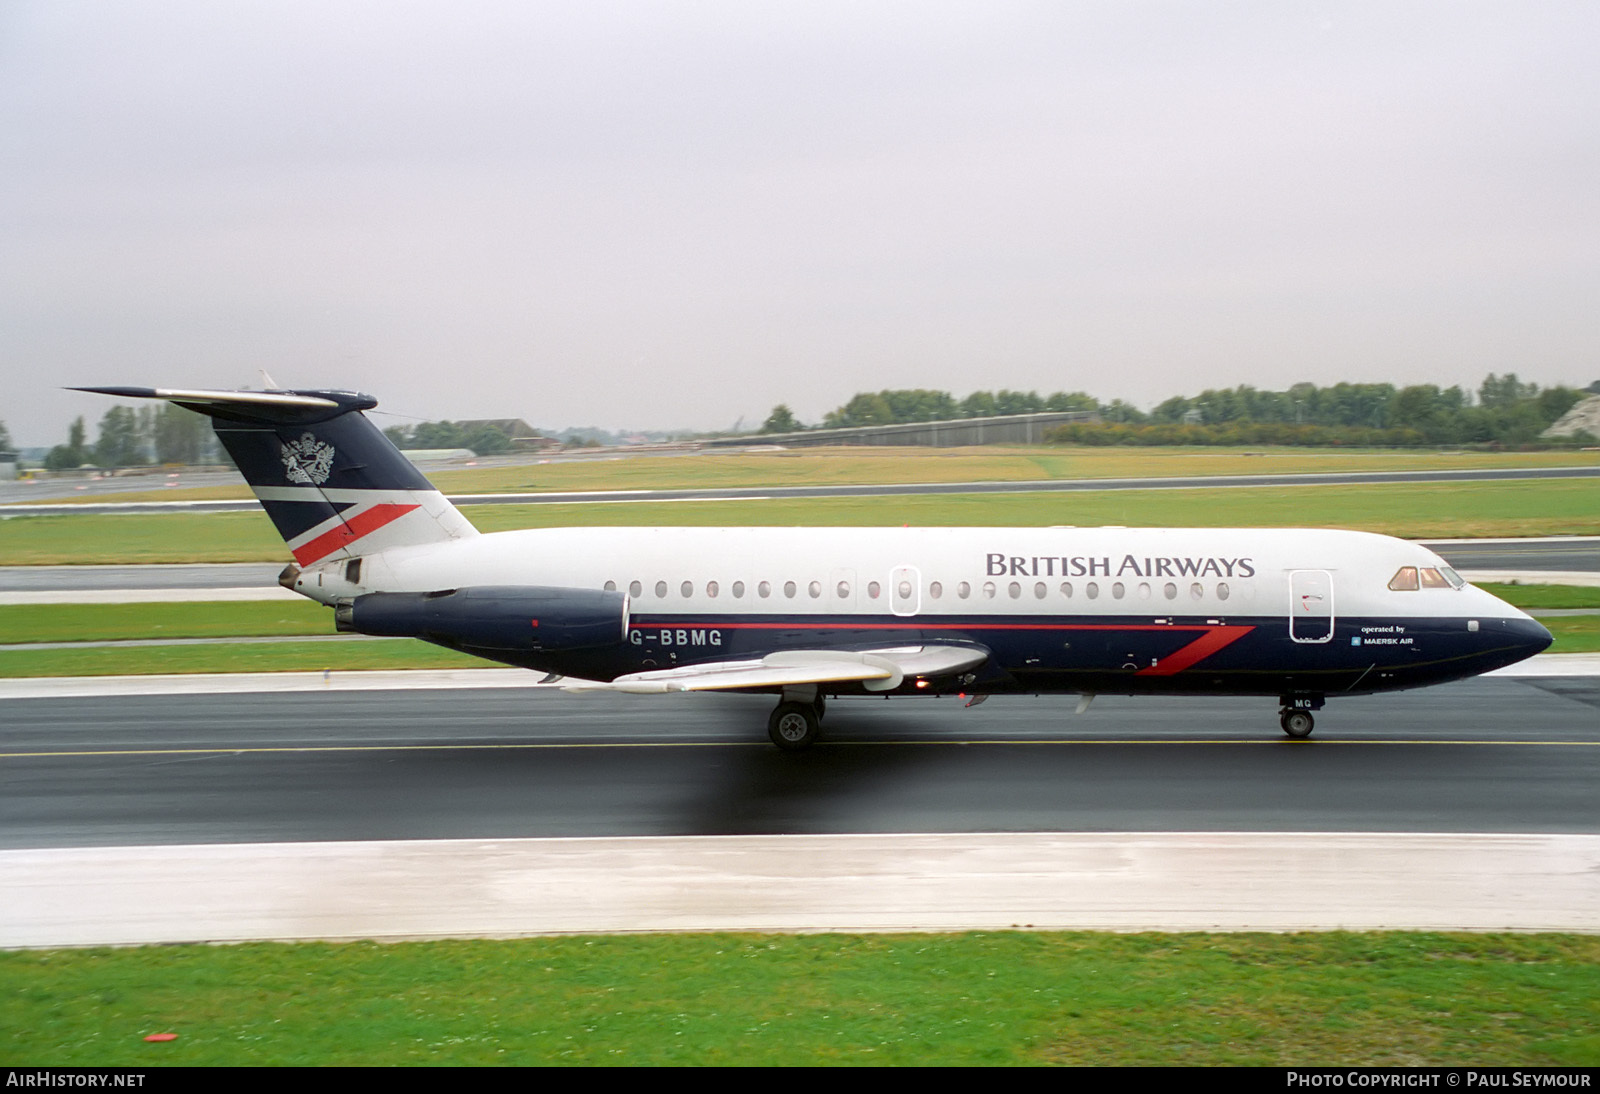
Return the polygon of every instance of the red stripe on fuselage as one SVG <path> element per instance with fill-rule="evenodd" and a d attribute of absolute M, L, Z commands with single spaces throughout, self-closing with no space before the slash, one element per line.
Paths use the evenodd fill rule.
<path fill-rule="evenodd" d="M 383 527 L 420 506 L 416 504 L 382 503 L 356 513 L 342 521 L 340 525 L 292 550 L 297 563 L 303 566 L 320 561 L 353 542 Z"/>
<path fill-rule="evenodd" d="M 1136 675 L 1147 676 L 1167 676 L 1179 673 L 1236 641 L 1253 630 L 1254 626 L 1240 625 L 1220 625 L 1207 628 L 1205 633 L 1165 658 L 1161 658 L 1157 664 L 1140 670 Z"/>

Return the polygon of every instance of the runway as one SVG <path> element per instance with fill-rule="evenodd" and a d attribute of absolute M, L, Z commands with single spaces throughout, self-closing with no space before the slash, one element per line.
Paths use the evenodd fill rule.
<path fill-rule="evenodd" d="M 1066 699 L 998 698 L 968 711 L 952 701 L 837 701 L 829 709 L 826 739 L 807 755 L 780 754 L 765 741 L 766 698 L 579 696 L 529 686 L 527 673 L 478 670 L 465 690 L 413 673 L 407 690 L 346 690 L 351 679 L 258 685 L 303 690 L 229 693 L 223 680 L 181 682 L 213 694 L 127 694 L 166 687 L 161 681 L 12 681 L 0 687 L 0 875 L 9 879 L 0 917 L 0 945 L 80 945 L 266 938 L 420 937 L 600 930 L 953 930 L 1018 926 L 1136 930 L 1390 928 L 1600 930 L 1600 676 L 1548 675 L 1565 662 L 1541 658 L 1545 676 L 1496 676 L 1419 692 L 1331 701 L 1311 742 L 1291 742 L 1278 733 L 1270 700 L 1101 697 L 1081 719 Z M 0 598 L 132 599 L 277 594 L 277 563 L 236 566 L 0 568 Z M 1600 571 L 1600 539 L 1439 542 L 1437 549 L 1464 570 L 1498 566 L 1566 578 Z"/>
<path fill-rule="evenodd" d="M 7 699 L 0 735 L 0 844 L 10 848 L 219 842 L 1024 831 L 1262 831 L 1600 833 L 1600 677 L 1495 677 L 1396 695 L 1331 700 L 1310 743 L 1292 743 L 1278 731 L 1271 700 L 1102 697 L 1080 718 L 1062 698 L 1000 697 L 968 710 L 953 700 L 839 700 L 829 706 L 824 743 L 804 755 L 780 754 L 764 738 L 767 697 L 575 695 L 537 688 Z"/>
<path fill-rule="evenodd" d="M 1375 928 L 1600 930 L 1600 677 L 1491 677 L 1411 694 L 1335 701 L 1309 743 L 1282 738 L 1261 702 L 1102 698 L 1080 719 L 1060 700 L 1004 697 L 970 710 L 945 700 L 834 702 L 826 740 L 807 754 L 778 753 L 760 733 L 766 701 L 722 696 L 578 696 L 533 688 L 8 698 L 0 737 L 0 872 L 7 878 L 0 946 L 74 945 L 280 938 L 423 937 L 607 930 L 951 930 L 1018 927 L 1142 930 Z"/>

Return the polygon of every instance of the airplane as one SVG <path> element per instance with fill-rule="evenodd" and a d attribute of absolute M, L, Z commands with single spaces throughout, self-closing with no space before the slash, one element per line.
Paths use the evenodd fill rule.
<path fill-rule="evenodd" d="M 1550 646 L 1552 635 L 1527 614 L 1463 580 L 1442 558 L 1418 544 L 1373 533 L 1319 529 L 1037 528 L 564 528 L 480 533 L 363 414 L 378 404 L 371 395 L 341 390 L 194 390 L 133 387 L 73 388 L 118 397 L 165 399 L 205 415 L 294 556 L 279 584 L 333 609 L 337 631 L 414 638 L 502 663 L 540 671 L 571 689 L 635 693 L 752 692 L 777 696 L 767 733 L 782 750 L 804 749 L 818 739 L 827 699 L 844 696 L 964 695 L 970 706 L 995 694 L 1077 694 L 1080 714 L 1097 694 L 1278 697 L 1281 730 L 1292 738 L 1308 737 L 1327 698 L 1407 689 L 1465 678 L 1524 660 Z"/>

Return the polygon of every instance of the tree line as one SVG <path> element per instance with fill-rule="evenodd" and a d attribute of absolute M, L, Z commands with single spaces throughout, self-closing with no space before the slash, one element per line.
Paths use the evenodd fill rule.
<path fill-rule="evenodd" d="M 397 425 L 386 428 L 383 432 L 400 449 L 468 449 L 478 456 L 498 455 L 512 449 L 511 439 L 498 427 L 485 423 L 468 424 L 448 421 L 420 422 L 414 426 Z"/>
<path fill-rule="evenodd" d="M 89 465 L 101 468 L 117 468 L 163 464 L 189 465 L 216 462 L 222 459 L 206 416 L 172 404 L 136 407 L 113 406 L 101 417 L 96 442 L 88 444 L 85 420 L 80 415 L 69 427 L 67 443 L 53 447 L 46 456 L 43 466 L 54 471 Z"/>
<path fill-rule="evenodd" d="M 1514 374 L 1488 375 L 1474 393 L 1458 386 L 1337 383 L 1326 387 L 1302 382 L 1282 391 L 1262 390 L 1246 385 L 1169 398 L 1147 413 L 1119 399 L 1104 403 L 1083 392 L 1059 392 L 1043 398 L 1036 392 L 975 392 L 960 400 L 946 392 L 917 389 L 859 393 L 827 415 L 817 428 L 838 428 L 1056 411 L 1095 411 L 1100 421 L 1061 425 L 1046 435 L 1054 443 L 1121 444 L 1291 444 L 1314 445 L 1527 444 L 1588 393 L 1600 393 L 1600 380 L 1585 389 L 1524 383 Z M 805 430 L 786 405 L 778 405 L 761 428 L 762 434 Z"/>
<path fill-rule="evenodd" d="M 1100 421 L 1064 424 L 1046 434 L 1049 442 L 1070 444 L 1221 445 L 1253 444 L 1399 446 L 1425 444 L 1527 444 L 1587 394 L 1600 394 L 1600 380 L 1583 389 L 1525 383 L 1512 373 L 1488 375 L 1474 392 L 1457 386 L 1338 383 L 1325 387 L 1303 382 L 1277 392 L 1244 385 L 1169 398 L 1147 413 L 1119 399 L 1104 403 L 1084 392 L 978 391 L 958 400 L 948 392 L 914 388 L 857 393 L 814 428 L 838 428 L 1062 411 L 1095 411 Z M 112 406 L 101 418 L 95 443 L 89 444 L 83 416 L 70 425 L 67 442 L 51 449 L 43 463 L 52 471 L 88 465 L 104 468 L 220 462 L 222 458 L 206 417 L 181 407 L 168 404 L 138 407 Z M 491 425 L 442 421 L 391 427 L 384 432 L 401 448 L 467 448 L 479 455 L 500 454 L 512 448 L 506 433 Z M 808 428 L 780 403 L 762 425 L 761 434 L 798 432 Z M 0 452 L 12 449 L 10 434 L 0 421 Z M 1597 439 L 1580 433 L 1577 443 L 1596 443 Z"/>

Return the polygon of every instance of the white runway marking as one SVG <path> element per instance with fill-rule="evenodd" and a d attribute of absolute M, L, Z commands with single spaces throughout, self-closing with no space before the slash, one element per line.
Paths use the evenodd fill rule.
<path fill-rule="evenodd" d="M 973 929 L 1240 930 L 1416 929 L 1600 931 L 1600 835 L 1266 833 L 1021 833 L 335 842 L 0 851 L 7 896 L 0 910 L 0 947 L 144 944 L 265 939 L 382 939 L 666 931 L 952 931 Z"/>

